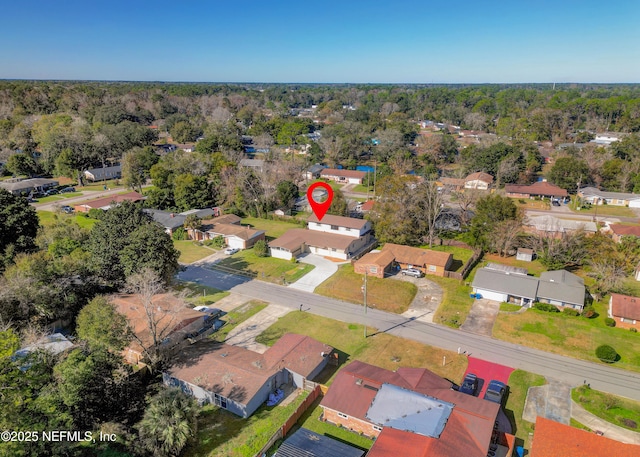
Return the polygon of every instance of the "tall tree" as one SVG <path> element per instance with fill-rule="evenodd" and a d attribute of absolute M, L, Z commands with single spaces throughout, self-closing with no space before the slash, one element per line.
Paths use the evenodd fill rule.
<path fill-rule="evenodd" d="M 34 241 L 37 233 L 39 221 L 34 208 L 24 198 L 13 195 L 4 189 L 0 188 L 0 271 L 2 271 L 6 262 L 10 261 L 15 253 L 23 252 L 32 250 L 36 247 Z"/>
<path fill-rule="evenodd" d="M 476 204 L 476 212 L 471 221 L 471 228 L 470 232 L 475 246 L 485 249 L 496 248 L 491 243 L 490 235 L 494 232 L 500 223 L 512 220 L 521 220 L 522 216 L 518 209 L 511 199 L 497 194 L 493 194 L 479 199 Z"/>
<path fill-rule="evenodd" d="M 123 349 L 130 339 L 126 318 L 122 314 L 118 313 L 114 306 L 103 296 L 97 296 L 78 313 L 76 331 L 79 338 L 88 342 L 91 348 L 98 349 L 109 350 L 117 353 Z"/>
<path fill-rule="evenodd" d="M 555 162 L 548 174 L 549 181 L 558 186 L 565 189 L 571 193 L 575 192 L 579 184 L 582 186 L 590 183 L 591 179 L 590 170 L 588 164 L 583 160 L 576 157 L 569 156 L 558 158 Z"/>

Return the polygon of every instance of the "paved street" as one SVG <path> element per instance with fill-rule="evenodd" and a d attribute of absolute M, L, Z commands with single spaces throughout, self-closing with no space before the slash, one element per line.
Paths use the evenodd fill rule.
<path fill-rule="evenodd" d="M 187 280 L 242 294 L 249 297 L 285 306 L 294 309 L 299 309 L 300 303 L 305 304 L 305 311 L 345 322 L 363 323 L 380 331 L 411 339 L 426 344 L 454 351 L 459 347 L 469 352 L 472 356 L 505 365 L 526 370 L 575 385 L 581 385 L 585 380 L 595 389 L 612 393 L 640 401 L 640 373 L 629 372 L 608 366 L 565 357 L 497 340 L 487 336 L 468 333 L 442 326 L 422 322 L 414 318 L 407 318 L 389 313 L 369 309 L 365 317 L 363 307 L 302 291 L 273 284 L 215 272 L 198 267 L 190 267 L 180 274 L 180 279 Z"/>

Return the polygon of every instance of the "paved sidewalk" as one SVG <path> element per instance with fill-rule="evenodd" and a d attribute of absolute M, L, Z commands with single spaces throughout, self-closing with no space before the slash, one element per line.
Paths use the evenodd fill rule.
<path fill-rule="evenodd" d="M 263 353 L 267 350 L 267 346 L 256 342 L 255 338 L 273 323 L 277 321 L 279 317 L 283 316 L 292 310 L 285 306 L 271 304 L 264 309 L 239 325 L 229 333 L 224 343 L 242 347 L 259 353 Z"/>
<path fill-rule="evenodd" d="M 295 282 L 287 286 L 291 288 L 308 292 L 313 292 L 315 288 L 331 276 L 336 273 L 338 266 L 348 262 L 334 262 L 318 255 L 312 254 L 308 254 L 305 256 L 299 258 L 299 261 L 303 263 L 314 265 L 315 268 Z"/>
<path fill-rule="evenodd" d="M 603 432 L 605 437 L 625 443 L 640 445 L 640 433 L 631 431 L 615 425 L 597 417 L 584 409 L 582 406 L 577 403 L 572 401 L 572 412 L 571 417 L 577 421 L 595 431 L 599 431 Z"/>

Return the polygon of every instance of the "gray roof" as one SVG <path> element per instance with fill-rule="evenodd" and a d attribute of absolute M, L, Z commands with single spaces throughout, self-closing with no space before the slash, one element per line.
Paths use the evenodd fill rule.
<path fill-rule="evenodd" d="M 186 216 L 181 214 L 171 213 L 171 212 L 153 209 L 144 209 L 144 212 L 148 213 L 154 220 L 164 227 L 172 230 L 182 226 L 186 220 Z"/>
<path fill-rule="evenodd" d="M 359 449 L 326 436 L 318 434 L 305 428 L 300 428 L 286 439 L 275 454 L 274 457 L 362 457 L 365 451 Z"/>
<path fill-rule="evenodd" d="M 206 209 L 193 209 L 180 213 L 180 215 L 187 216 L 194 214 L 198 217 L 203 219 L 214 215 L 215 213 L 214 209 L 208 208 L 204 208 Z"/>
<path fill-rule="evenodd" d="M 487 290 L 535 300 L 538 286 L 538 278 L 527 276 L 521 274 L 483 268 L 477 270 L 472 285 L 473 288 L 478 288 Z"/>
<path fill-rule="evenodd" d="M 601 198 L 610 199 L 631 200 L 640 199 L 640 194 L 629 193 L 613 192 L 602 191 L 594 187 L 586 187 L 579 189 L 578 193 L 586 197 L 597 197 Z"/>
<path fill-rule="evenodd" d="M 260 159 L 241 159 L 239 163 L 240 167 L 260 168 L 264 168 L 265 161 Z"/>
<path fill-rule="evenodd" d="M 560 301 L 564 303 L 579 304 L 580 306 L 584 305 L 585 291 L 584 280 L 578 276 L 565 270 L 558 270 L 554 271 L 542 272 L 537 294 L 541 298 L 545 298 Z"/>
<path fill-rule="evenodd" d="M 90 174 L 97 180 L 101 180 L 107 178 L 112 178 L 117 175 L 121 175 L 121 165 L 116 165 L 114 166 L 106 167 L 102 167 L 85 170 L 84 174 Z"/>
<path fill-rule="evenodd" d="M 415 433 L 429 437 L 438 438 L 442 432 L 453 409 L 453 404 L 390 384 L 383 384 L 374 398 L 366 414 L 366 418 L 378 425 Z"/>
<path fill-rule="evenodd" d="M 595 223 L 590 221 L 582 221 L 562 219 L 549 215 L 545 215 L 541 216 L 529 217 L 527 225 L 536 229 L 536 230 L 550 232 L 559 232 L 563 233 L 569 231 L 575 231 L 582 229 L 587 232 L 595 233 L 597 231 L 597 227 Z"/>
<path fill-rule="evenodd" d="M 17 181 L 0 181 L 0 187 L 12 192 L 24 190 L 45 186 L 49 187 L 56 186 L 60 183 L 56 180 L 41 178 L 32 178 L 30 179 L 25 179 Z"/>
<path fill-rule="evenodd" d="M 28 354 L 37 350 L 44 350 L 53 354 L 56 355 L 73 346 L 73 343 L 68 340 L 65 336 L 59 333 L 53 333 L 55 334 L 48 335 L 35 343 L 24 347 L 14 353 L 13 357 L 19 358 L 27 356 Z"/>
<path fill-rule="evenodd" d="M 528 270 L 525 268 L 517 267 L 513 266 L 494 263 L 488 263 L 484 268 L 492 270 L 496 270 L 504 272 L 514 273 L 515 274 L 528 275 Z"/>

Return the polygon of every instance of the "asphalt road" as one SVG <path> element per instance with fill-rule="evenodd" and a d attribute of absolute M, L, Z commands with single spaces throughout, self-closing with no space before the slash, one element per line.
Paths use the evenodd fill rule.
<path fill-rule="evenodd" d="M 515 368 L 522 369 L 577 386 L 586 382 L 596 389 L 640 401 L 640 373 L 624 371 L 606 365 L 583 361 L 509 343 L 486 336 L 468 333 L 442 326 L 421 322 L 414 318 L 408 319 L 401 316 L 368 308 L 365 316 L 363 307 L 307 292 L 269 283 L 217 272 L 198 267 L 189 267 L 178 275 L 180 279 L 231 291 L 253 298 L 286 306 L 296 310 L 302 305 L 305 311 L 345 322 L 365 324 L 381 332 L 385 332 L 420 342 L 429 345 L 455 351 L 459 348 L 473 356 Z"/>

